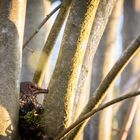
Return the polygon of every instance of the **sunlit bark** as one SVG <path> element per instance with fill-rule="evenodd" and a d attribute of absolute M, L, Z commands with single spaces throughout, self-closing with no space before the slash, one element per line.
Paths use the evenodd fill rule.
<path fill-rule="evenodd" d="M 84 0 L 80 1 L 78 0 L 74 0 L 71 7 L 69 16 L 66 24 L 65 31 L 62 42 L 59 55 L 54 73 L 51 81 L 49 86 L 50 94 L 46 97 L 45 104 L 45 110 L 44 114 L 42 118 L 42 125 L 46 127 L 46 132 L 48 135 L 55 136 L 59 134 L 65 128 L 71 123 L 72 107 L 78 81 L 79 76 L 79 72 L 80 72 L 85 51 L 92 24 L 98 5 L 99 0 L 90 0 L 86 1 Z"/>
<path fill-rule="evenodd" d="M 21 50 L 23 37 L 24 23 L 25 16 L 26 0 L 23 1 L 19 0 L 10 0 L 12 1 L 6 0 L 0 0 L 0 48 L 1 46 L 0 53 L 0 77 L 1 75 L 0 82 L 0 139 L 4 139 L 6 140 L 13 139 L 17 139 L 16 137 L 17 133 L 18 115 L 19 109 L 18 111 L 19 87 L 20 77 L 19 77 L 21 65 Z"/>

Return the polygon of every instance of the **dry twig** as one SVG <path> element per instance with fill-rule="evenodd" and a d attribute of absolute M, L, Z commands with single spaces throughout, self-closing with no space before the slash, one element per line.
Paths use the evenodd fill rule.
<path fill-rule="evenodd" d="M 60 9 L 61 5 L 60 3 L 52 12 L 45 17 L 45 18 L 40 24 L 37 28 L 32 34 L 26 42 L 24 43 L 23 48 L 24 49 L 33 38 L 39 31 L 41 28 L 48 20 L 56 11 Z"/>

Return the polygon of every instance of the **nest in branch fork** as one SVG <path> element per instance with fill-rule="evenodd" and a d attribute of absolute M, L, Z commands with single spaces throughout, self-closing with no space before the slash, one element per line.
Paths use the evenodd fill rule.
<path fill-rule="evenodd" d="M 38 94 L 44 94 L 48 93 L 48 89 L 43 89 L 38 87 L 37 84 L 31 83 L 33 82 L 21 82 L 20 87 L 20 102 L 19 119 L 19 130 L 21 138 L 21 140 L 53 140 L 53 138 L 49 137 L 45 134 L 43 132 L 41 128 L 40 122 L 40 118 L 39 116 L 43 113 L 44 109 L 44 107 L 39 103 L 38 102 L 36 98 Z"/>

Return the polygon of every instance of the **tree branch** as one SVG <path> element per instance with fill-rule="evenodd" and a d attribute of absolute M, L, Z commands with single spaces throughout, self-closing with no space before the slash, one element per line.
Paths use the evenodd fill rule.
<path fill-rule="evenodd" d="M 63 24 L 65 20 L 69 10 L 71 3 L 72 0 L 64 0 L 62 4 L 59 12 L 54 23 L 48 36 L 47 40 L 43 49 L 42 50 L 41 55 L 38 62 L 37 68 L 34 75 L 33 80 L 33 82 L 39 84 L 37 85 L 41 86 L 44 78 L 45 72 L 46 74 L 46 69 L 48 65 L 48 63 L 50 56 L 55 44 L 57 38 Z"/>
<path fill-rule="evenodd" d="M 137 92 L 130 92 L 125 95 L 119 97 L 108 102 L 103 105 L 102 105 L 96 109 L 93 109 L 93 110 L 82 117 L 74 123 L 64 131 L 56 138 L 54 139 L 56 140 L 60 140 L 66 135 L 71 132 L 71 130 L 75 128 L 79 125 L 83 123 L 84 121 L 92 116 L 96 113 L 103 110 L 104 109 L 121 101 L 125 100 L 129 98 L 136 97 L 134 96 L 140 95 L 140 91 L 135 91 Z"/>
<path fill-rule="evenodd" d="M 24 43 L 23 48 L 24 49 L 33 38 L 39 31 L 41 28 L 48 20 L 57 10 L 59 10 L 62 4 L 59 4 L 52 12 L 45 17 L 45 18 L 40 24 L 37 28 L 32 34 L 26 42 Z"/>
<path fill-rule="evenodd" d="M 88 103 L 80 115 L 78 119 L 79 119 L 84 115 L 89 112 L 93 109 L 97 108 L 102 102 L 103 100 L 106 96 L 106 92 L 109 87 L 112 83 L 120 74 L 124 69 L 129 62 L 136 54 L 140 49 L 140 34 L 127 48 L 119 59 L 114 65 L 110 71 L 104 79 L 96 90 L 94 94 L 93 95 L 95 96 L 92 96 Z M 79 131 L 81 127 L 82 129 L 82 125 L 81 125 L 75 129 L 73 133 L 70 134 L 70 136 L 68 136 L 71 140 Z"/>

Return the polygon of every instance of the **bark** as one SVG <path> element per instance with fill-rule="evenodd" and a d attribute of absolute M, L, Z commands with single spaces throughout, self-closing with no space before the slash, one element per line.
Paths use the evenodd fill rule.
<path fill-rule="evenodd" d="M 45 113 L 43 114 L 42 121 L 42 123 L 43 127 L 45 122 L 45 127 L 47 135 L 55 136 L 57 135 L 67 127 L 71 122 L 71 113 L 73 101 L 73 97 L 75 96 L 76 88 L 78 82 L 79 72 L 80 71 L 84 55 L 88 39 L 92 25 L 92 22 L 94 18 L 98 4 L 99 0 L 90 0 L 86 1 L 84 0 L 80 1 L 78 0 L 74 0 L 72 4 L 66 25 L 64 34 L 60 50 L 58 59 L 54 73 L 49 87 L 50 93 L 47 98 L 45 102 Z"/>
<path fill-rule="evenodd" d="M 0 48 L 1 46 L 0 53 L 0 76 L 1 74 L 0 83 L 0 139 L 10 140 L 11 139 L 16 139 L 17 133 L 18 116 L 19 108 L 18 102 L 19 94 L 19 86 L 20 76 L 19 78 L 21 63 L 21 51 L 23 36 L 24 24 L 26 1 L 22 2 L 18 0 L 0 0 Z"/>
<path fill-rule="evenodd" d="M 73 122 L 74 122 L 82 111 L 85 106 L 87 103 L 89 99 L 90 94 L 90 90 L 91 74 L 91 70 L 92 69 L 88 68 L 88 72 L 86 73 L 88 73 L 86 77 L 84 78 L 86 79 L 82 79 L 82 71 L 80 74 L 78 82 L 78 86 L 74 100 L 73 110 L 72 121 Z M 83 66 L 82 64 L 82 69 L 84 69 Z M 85 55 L 84 60 L 86 56 L 87 55 Z"/>

